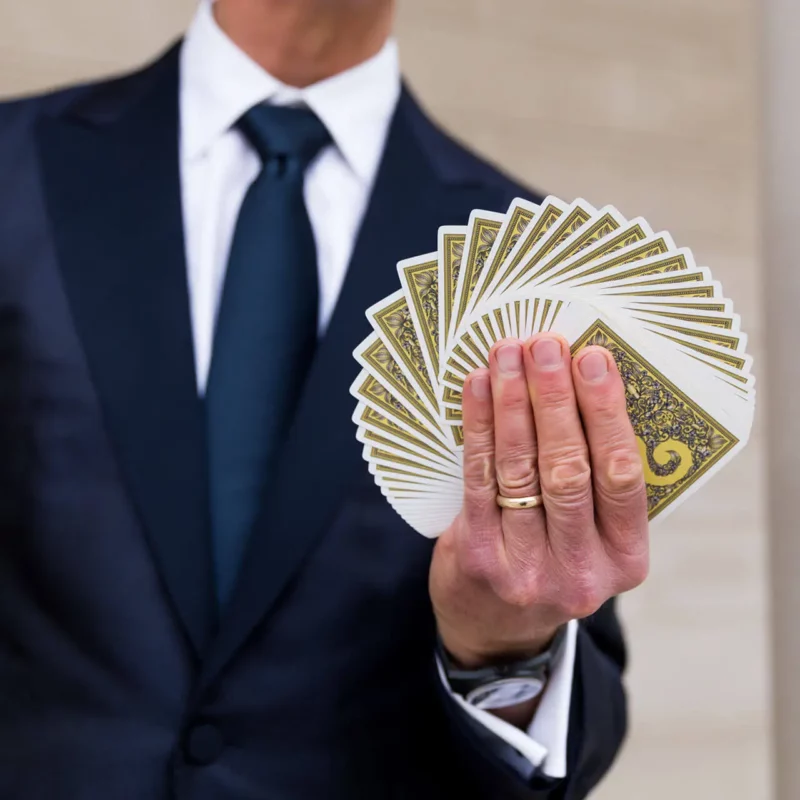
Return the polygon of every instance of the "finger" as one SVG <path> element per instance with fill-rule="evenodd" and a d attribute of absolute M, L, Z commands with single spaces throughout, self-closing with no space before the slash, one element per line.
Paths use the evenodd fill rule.
<path fill-rule="evenodd" d="M 563 550 L 571 558 L 585 557 L 588 546 L 596 546 L 589 451 L 583 430 L 572 380 L 569 346 L 563 338 L 550 334 L 540 334 L 528 341 L 524 349 L 526 374 L 538 435 L 538 462 L 547 519 L 548 536 L 554 548 Z"/>
<path fill-rule="evenodd" d="M 495 466 L 499 495 L 515 498 L 531 497 L 540 493 L 537 459 L 536 431 L 523 361 L 522 343 L 516 340 L 503 340 L 492 347 L 489 360 L 494 408 L 495 454 Z M 502 509 L 504 539 L 507 551 L 521 555 L 531 547 L 531 537 L 544 532 L 544 514 L 541 508 L 526 509 Z"/>
<path fill-rule="evenodd" d="M 616 551 L 626 555 L 639 556 L 647 551 L 647 501 L 643 467 L 634 431 L 627 412 L 624 386 L 613 357 L 606 349 L 590 347 L 581 352 L 573 364 L 574 385 L 590 451 L 594 486 L 595 508 L 601 535 Z"/>
<path fill-rule="evenodd" d="M 500 528 L 500 510 L 496 503 L 497 486 L 495 476 L 493 414 L 492 392 L 489 370 L 481 369 L 470 374 L 465 381 L 462 400 L 464 445 L 464 517 L 466 525 L 459 535 L 470 540 L 463 542 L 479 559 L 484 551 L 496 552 L 502 543 Z"/>

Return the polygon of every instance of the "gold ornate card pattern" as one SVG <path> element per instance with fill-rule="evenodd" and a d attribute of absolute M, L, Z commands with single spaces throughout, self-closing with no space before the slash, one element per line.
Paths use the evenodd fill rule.
<path fill-rule="evenodd" d="M 360 386 L 358 392 L 360 397 L 369 405 L 373 405 L 379 410 L 383 410 L 389 415 L 394 416 L 406 424 L 416 433 L 428 440 L 441 445 L 435 434 L 401 403 L 381 382 L 371 375 L 366 374 L 363 382 Z M 398 425 L 398 435 L 404 435 L 403 429 Z"/>
<path fill-rule="evenodd" d="M 666 334 L 660 334 L 665 338 L 694 351 L 709 358 L 715 359 L 728 366 L 740 371 L 746 367 L 747 360 L 732 353 L 721 353 L 711 349 L 703 347 L 692 342 L 688 342 Z"/>
<path fill-rule="evenodd" d="M 465 241 L 465 234 L 445 234 L 443 238 L 443 283 L 439 288 L 441 297 L 440 312 L 443 316 L 442 330 L 446 332 L 449 330 L 458 278 L 462 264 Z"/>
<path fill-rule="evenodd" d="M 404 269 L 409 294 L 413 303 L 417 318 L 420 322 L 420 334 L 432 366 L 432 381 L 439 372 L 438 350 L 439 327 L 438 312 L 438 260 L 433 260 L 428 262 Z"/>
<path fill-rule="evenodd" d="M 707 342 L 721 347 L 736 351 L 739 347 L 742 341 L 740 337 L 724 335 L 720 333 L 695 330 L 688 334 L 686 326 L 680 326 L 654 320 L 639 317 L 634 314 L 634 318 L 647 322 L 654 326 L 686 335 L 690 335 Z"/>
<path fill-rule="evenodd" d="M 613 280 L 616 281 L 669 273 L 687 271 L 689 267 L 684 254 L 679 253 L 670 255 L 648 264 L 635 266 L 613 276 Z M 580 275 L 572 277 L 573 281 L 581 280 L 595 273 L 606 271 L 607 267 L 604 265 L 600 267 L 590 268 Z M 593 280 L 582 282 L 579 286 L 588 286 L 605 283 L 610 279 L 606 276 L 602 276 Z"/>
<path fill-rule="evenodd" d="M 501 222 L 480 218 L 476 218 L 465 265 L 466 272 L 463 276 L 463 286 L 455 317 L 456 327 L 461 322 L 468 307 L 470 299 L 490 253 L 502 224 Z"/>
<path fill-rule="evenodd" d="M 445 386 L 443 389 L 443 402 L 453 405 L 457 405 L 460 407 L 463 400 L 462 394 L 451 387 Z"/>
<path fill-rule="evenodd" d="M 463 392 L 464 377 L 455 373 L 451 370 L 445 370 L 443 377 L 443 381 L 458 390 Z M 451 364 L 455 368 L 460 368 L 457 364 Z"/>
<path fill-rule="evenodd" d="M 415 458 L 428 461 L 427 457 L 417 452 L 406 446 L 402 445 L 395 441 L 380 435 L 371 430 L 361 427 L 361 435 L 366 442 L 373 444 L 391 448 L 406 453 Z M 390 421 L 383 417 L 384 420 L 391 425 Z"/>
<path fill-rule="evenodd" d="M 409 309 L 406 298 L 402 297 L 374 314 L 374 320 L 386 338 L 393 343 L 397 354 L 414 377 L 432 408 L 436 408 L 436 400 L 427 370 L 425 361 Z"/>
<path fill-rule="evenodd" d="M 531 265 L 527 267 L 515 282 L 516 286 L 520 287 L 528 284 L 549 272 L 557 265 L 565 261 L 609 235 L 619 228 L 619 223 L 611 214 L 607 213 L 590 225 L 584 225 L 565 250 L 534 273 L 530 274 Z M 532 264 L 540 262 L 542 258 L 538 258 Z M 625 237 L 619 237 L 622 242 Z M 556 248 L 549 248 L 551 252 Z M 548 277 L 548 282 L 552 278 Z"/>
<path fill-rule="evenodd" d="M 648 280 L 630 280 L 626 283 L 622 282 L 617 283 L 616 279 L 607 281 L 614 284 L 613 288 L 632 288 L 654 286 L 659 286 L 689 283 L 703 283 L 705 278 L 702 272 L 691 270 L 687 272 L 673 273 L 667 273 L 666 277 L 655 277 Z M 594 282 L 597 283 L 606 283 L 605 278 Z"/>
<path fill-rule="evenodd" d="M 513 259 L 506 266 L 497 284 L 503 285 L 527 255 L 549 231 L 552 226 L 559 220 L 563 212 L 552 204 L 547 204 L 541 209 L 539 214 L 526 230 L 521 244 Z"/>
<path fill-rule="evenodd" d="M 507 338 L 508 334 L 506 330 L 502 315 L 502 308 L 494 308 L 491 313 L 496 325 L 497 325 L 497 329 L 501 336 L 501 338 Z M 486 316 L 484 314 L 484 319 Z"/>
<path fill-rule="evenodd" d="M 385 381 L 392 391 L 399 393 L 414 410 L 418 414 L 428 420 L 434 427 L 438 427 L 438 423 L 424 404 L 412 385 L 408 380 L 399 365 L 381 340 L 377 338 L 364 349 L 361 356 Z"/>
<path fill-rule="evenodd" d="M 691 310 L 700 310 L 711 313 L 725 313 L 727 307 L 722 303 L 673 303 L 665 303 L 659 304 L 665 307 L 685 309 L 688 311 Z M 726 324 L 729 320 L 725 320 Z M 727 324 L 725 326 L 727 329 Z"/>
<path fill-rule="evenodd" d="M 750 381 L 748 377 L 738 372 L 734 372 L 727 369 L 720 364 L 710 363 L 690 353 L 686 354 L 705 367 L 709 367 L 746 387 Z"/>
<path fill-rule="evenodd" d="M 647 488 L 649 518 L 652 519 L 692 485 L 738 443 L 738 439 L 694 402 L 599 319 L 572 345 L 573 356 L 589 345 L 598 345 L 608 349 L 616 361 L 624 382 L 628 414 L 632 422 L 643 463 Z"/>
<path fill-rule="evenodd" d="M 577 233 L 588 221 L 591 217 L 588 211 L 577 206 L 563 218 L 558 220 L 558 224 L 551 237 L 542 247 L 524 266 L 520 274 L 515 277 L 513 283 L 517 283 L 521 275 L 526 275 L 538 264 L 570 237 Z"/>
<path fill-rule="evenodd" d="M 533 212 L 518 206 L 513 212 L 505 232 L 497 248 L 495 255 L 490 264 L 485 267 L 481 280 L 481 284 L 473 301 L 475 305 L 479 302 L 505 260 L 510 254 L 534 216 Z"/>
<path fill-rule="evenodd" d="M 370 447 L 370 454 L 371 458 L 385 462 L 392 465 L 399 465 L 413 469 L 417 472 L 411 474 L 419 475 L 420 471 L 444 476 L 451 477 L 451 473 L 427 464 L 423 465 L 420 460 L 403 457 L 394 452 L 384 450 L 374 447 Z"/>
<path fill-rule="evenodd" d="M 677 297 L 690 298 L 709 299 L 715 297 L 714 286 L 693 286 L 687 281 L 688 285 L 684 288 L 671 289 L 667 290 L 663 289 L 643 291 L 631 291 L 626 294 L 630 297 L 645 297 L 649 298 L 660 297 Z M 677 279 L 674 283 L 681 283 Z"/>
<path fill-rule="evenodd" d="M 468 352 L 460 345 L 455 345 L 451 351 L 452 355 L 454 356 L 472 369 L 478 369 L 480 366 Z M 458 363 L 451 358 L 447 360 L 448 366 L 453 366 Z"/>
<path fill-rule="evenodd" d="M 557 273 L 550 279 L 559 277 L 563 274 L 574 274 L 581 267 L 604 258 L 614 252 L 625 249 L 645 239 L 645 232 L 638 224 L 631 230 L 626 229 L 604 245 L 591 252 L 585 254 Z M 651 242 L 646 242 L 615 259 L 606 260 L 602 266 L 595 269 L 607 270 L 623 264 L 630 263 L 666 253 L 669 248 L 665 240 L 661 237 Z"/>
<path fill-rule="evenodd" d="M 699 314 L 670 312 L 662 310 L 650 312 L 662 317 L 678 320 L 687 323 L 702 324 L 727 330 L 733 330 L 733 319 L 724 317 L 704 317 Z M 724 313 L 724 305 L 719 304 L 713 305 L 702 306 L 702 310 L 718 313 Z M 692 309 L 696 311 L 700 309 L 696 305 L 684 304 L 684 308 L 688 311 Z M 663 304 L 673 307 L 682 307 L 678 304 Z M 636 309 L 637 312 L 643 309 Z"/>

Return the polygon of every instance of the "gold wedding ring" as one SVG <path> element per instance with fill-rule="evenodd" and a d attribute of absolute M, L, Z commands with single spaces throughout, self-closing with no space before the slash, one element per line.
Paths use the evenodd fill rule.
<path fill-rule="evenodd" d="M 535 508 L 543 505 L 543 497 L 541 494 L 522 498 L 517 498 L 507 497 L 497 493 L 496 498 L 497 505 L 503 508 L 512 509 L 526 509 Z"/>

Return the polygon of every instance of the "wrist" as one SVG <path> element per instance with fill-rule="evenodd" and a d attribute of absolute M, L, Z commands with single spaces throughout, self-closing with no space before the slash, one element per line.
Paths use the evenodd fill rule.
<path fill-rule="evenodd" d="M 440 633 L 437 643 L 438 655 L 451 689 L 456 695 L 460 695 L 468 704 L 487 710 L 523 706 L 538 697 L 544 689 L 554 662 L 558 657 L 566 636 L 566 626 L 562 626 L 546 641 L 540 640 L 538 652 L 532 653 L 533 644 L 529 641 L 524 648 L 508 647 L 486 650 L 471 648 L 456 649 L 455 653 L 450 652 Z"/>
<path fill-rule="evenodd" d="M 441 643 L 453 663 L 464 669 L 478 669 L 487 666 L 533 658 L 546 651 L 552 643 L 559 630 L 559 626 L 538 634 L 519 643 L 495 642 L 482 645 L 472 642 L 467 642 L 447 631 L 440 628 L 439 635 Z"/>

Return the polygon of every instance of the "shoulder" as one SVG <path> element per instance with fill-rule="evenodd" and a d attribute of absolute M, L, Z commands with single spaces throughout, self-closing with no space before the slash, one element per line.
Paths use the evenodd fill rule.
<path fill-rule="evenodd" d="M 81 116 L 87 119 L 101 119 L 105 116 L 113 116 L 119 108 L 144 91 L 149 84 L 164 69 L 174 68 L 177 59 L 178 45 L 176 45 L 142 68 L 101 79 L 63 87 L 40 93 L 0 100 L 0 147 L 5 147 L 15 134 L 26 134 L 43 118 L 66 116 Z"/>
<path fill-rule="evenodd" d="M 401 100 L 408 123 L 429 158 L 432 166 L 445 182 L 471 186 L 490 197 L 497 203 L 509 203 L 515 198 L 521 197 L 533 202 L 541 202 L 545 193 L 520 181 L 450 133 L 446 131 L 427 114 L 408 89 L 404 88 Z"/>
<path fill-rule="evenodd" d="M 0 101 L 0 137 L 5 137 L 15 132 L 20 132 L 31 127 L 43 116 L 56 115 L 78 97 L 89 90 L 89 85 L 67 87 L 45 93 L 16 97 Z"/>

